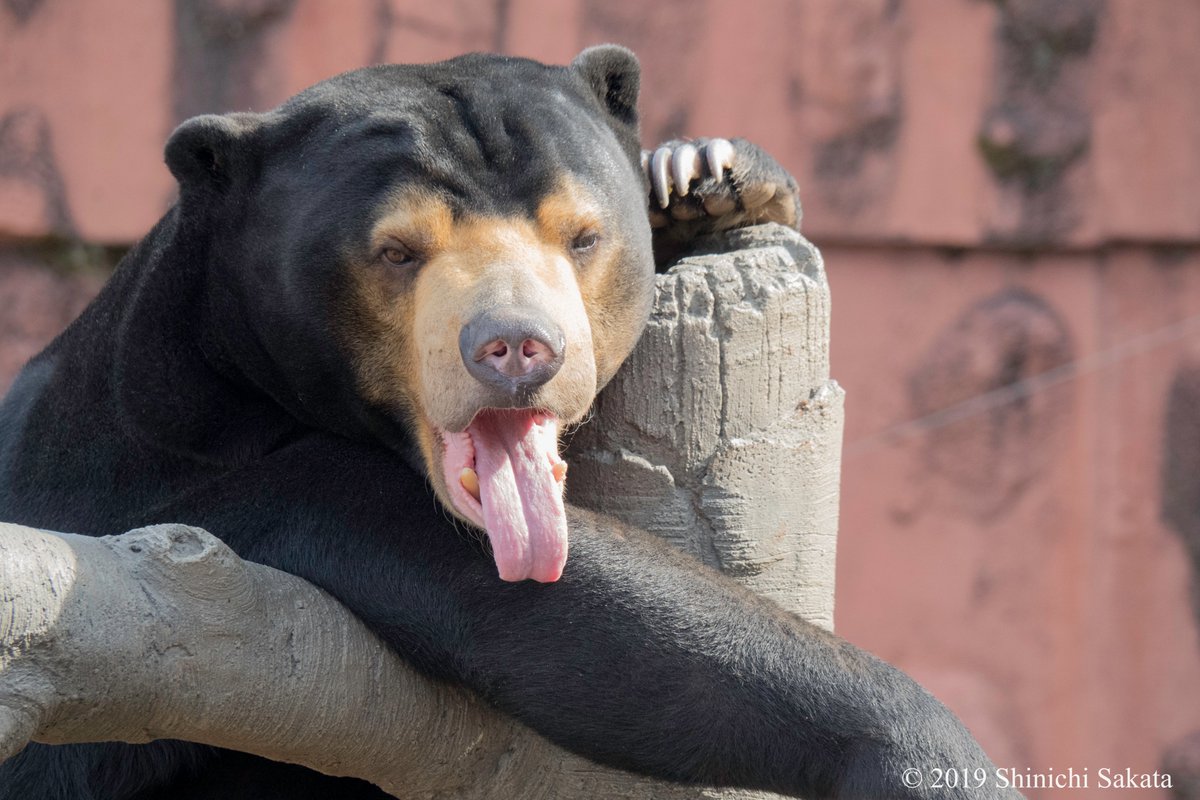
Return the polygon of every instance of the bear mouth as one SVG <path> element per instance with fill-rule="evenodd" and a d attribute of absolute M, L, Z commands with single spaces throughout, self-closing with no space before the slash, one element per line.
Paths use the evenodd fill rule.
<path fill-rule="evenodd" d="M 509 581 L 532 580 L 552 583 L 560 578 L 567 558 L 568 538 L 563 496 L 567 463 L 558 455 L 559 419 L 546 411 L 531 408 L 511 409 L 488 408 L 480 410 L 462 432 L 439 430 L 443 444 L 442 462 L 444 482 L 456 511 L 487 533 L 501 580 Z"/>

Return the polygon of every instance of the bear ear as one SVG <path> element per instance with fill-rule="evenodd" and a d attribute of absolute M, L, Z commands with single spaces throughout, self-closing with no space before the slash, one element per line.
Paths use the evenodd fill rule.
<path fill-rule="evenodd" d="M 640 65 L 634 53 L 622 46 L 607 44 L 584 49 L 572 62 L 572 67 L 583 77 L 603 106 L 619 121 L 636 129 L 638 123 L 637 104 L 640 85 Z"/>
<path fill-rule="evenodd" d="M 231 180 L 233 168 L 247 157 L 251 137 L 261 124 L 259 115 L 246 113 L 223 115 L 202 115 L 187 120 L 177 127 L 168 140 L 165 149 L 165 161 L 182 188 L 205 186 L 217 188 L 227 186 Z"/>

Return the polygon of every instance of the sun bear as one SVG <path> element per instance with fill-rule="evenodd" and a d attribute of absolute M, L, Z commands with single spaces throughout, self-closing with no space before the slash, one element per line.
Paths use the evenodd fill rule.
<path fill-rule="evenodd" d="M 607 46 L 586 50 L 567 68 L 491 55 L 469 55 L 439 64 L 370 67 L 326 80 L 269 112 L 200 117 L 183 123 L 167 141 L 165 160 L 181 186 L 178 202 L 124 260 L 86 312 L 23 370 L 0 409 L 0 520 L 101 536 L 159 522 L 182 522 L 211 530 L 243 557 L 299 575 L 332 593 L 419 670 L 468 687 L 552 740 L 597 762 L 680 782 L 741 786 L 809 797 L 999 797 L 989 786 L 970 792 L 904 786 L 904 770 L 990 767 L 987 757 L 951 713 L 895 669 L 751 594 L 648 535 L 565 503 L 558 435 L 577 422 L 635 344 L 650 310 L 654 273 L 696 235 L 763 220 L 797 224 L 796 182 L 758 147 L 739 139 L 672 142 L 644 159 L 638 141 L 638 64 L 628 50 Z M 0 767 L 0 798 L 15 800 L 379 797 L 369 785 L 180 742 L 30 747 Z"/>

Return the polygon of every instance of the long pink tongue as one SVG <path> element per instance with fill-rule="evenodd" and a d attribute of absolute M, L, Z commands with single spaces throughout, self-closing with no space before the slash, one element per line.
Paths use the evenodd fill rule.
<path fill-rule="evenodd" d="M 530 410 L 487 410 L 478 414 L 468 429 L 473 442 L 485 524 L 501 579 L 513 582 L 529 578 L 543 582 L 556 581 L 561 576 L 567 555 L 567 530 L 561 483 L 554 479 L 552 468 L 557 460 L 557 422 Z"/>

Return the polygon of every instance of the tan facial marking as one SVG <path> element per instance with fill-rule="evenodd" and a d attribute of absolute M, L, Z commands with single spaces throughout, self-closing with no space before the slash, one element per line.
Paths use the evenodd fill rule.
<path fill-rule="evenodd" d="M 575 236 L 584 231 L 596 232 L 601 237 L 595 252 L 587 256 L 578 275 L 579 289 L 588 312 L 593 338 L 597 344 L 594 354 L 598 388 L 606 383 L 628 355 L 641 332 L 648 309 L 647 305 L 629 301 L 628 287 L 621 284 L 643 278 L 618 267 L 628 255 L 623 237 L 626 232 L 602 228 L 603 214 L 589 193 L 567 174 L 560 178 L 557 189 L 540 203 L 536 216 L 541 234 L 548 241 L 560 241 L 567 248 Z"/>
<path fill-rule="evenodd" d="M 379 262 L 375 255 L 393 242 L 399 242 L 418 256 L 437 252 L 453 236 L 453 215 L 444 202 L 429 192 L 408 192 L 393 199 L 371 233 L 367 264 L 359 265 L 349 271 L 352 285 L 343 314 L 349 321 L 347 337 L 354 358 L 360 391 L 374 404 L 406 416 L 412 413 L 419 375 L 412 337 L 414 302 L 411 286 L 415 279 L 417 267 L 393 267 Z"/>
<path fill-rule="evenodd" d="M 590 322 L 570 255 L 558 241 L 547 242 L 529 220 L 514 218 L 474 218 L 458 223 L 453 242 L 423 268 L 414 288 L 415 304 L 414 325 L 419 353 L 423 407 L 434 422 L 450 430 L 462 430 L 491 394 L 466 372 L 459 350 L 459 334 L 466 323 L 485 311 L 510 306 L 533 310 L 550 317 L 562 330 L 566 343 L 565 358 L 559 372 L 532 397 L 532 404 L 552 411 L 567 423 L 584 415 L 595 393 L 595 366 Z"/>
<path fill-rule="evenodd" d="M 456 234 L 456 223 L 452 211 L 442 198 L 429 191 L 411 190 L 399 195 L 389 202 L 385 211 L 373 228 L 371 238 L 378 249 L 390 238 L 395 238 L 418 253 L 431 256 L 439 252 L 452 242 Z"/>
<path fill-rule="evenodd" d="M 601 234 L 602 213 L 595 203 L 573 178 L 563 175 L 559 181 L 558 188 L 540 202 L 535 215 L 538 234 L 544 242 L 567 248 L 578 234 L 589 231 Z"/>
<path fill-rule="evenodd" d="M 629 271 L 622 231 L 604 230 L 604 210 L 573 181 L 566 179 L 540 203 L 533 217 L 455 216 L 446 203 L 431 192 L 414 191 L 393 198 L 371 232 L 370 263 L 355 266 L 344 318 L 350 320 L 347 337 L 361 391 L 373 405 L 405 418 L 415 435 L 430 476 L 443 502 L 448 502 L 440 467 L 442 442 L 436 430 L 461 431 L 493 395 L 467 372 L 459 350 L 459 335 L 465 323 L 481 312 L 509 305 L 535 309 L 549 316 L 563 331 L 566 347 L 562 368 L 530 398 L 530 404 L 554 413 L 566 425 L 583 418 L 601 382 L 608 380 L 635 343 L 645 317 L 644 291 L 629 292 L 630 283 L 649 278 Z M 413 266 L 390 266 L 377 253 L 396 241 L 417 258 Z M 581 234 L 598 234 L 596 245 L 581 253 L 571 248 Z"/>

